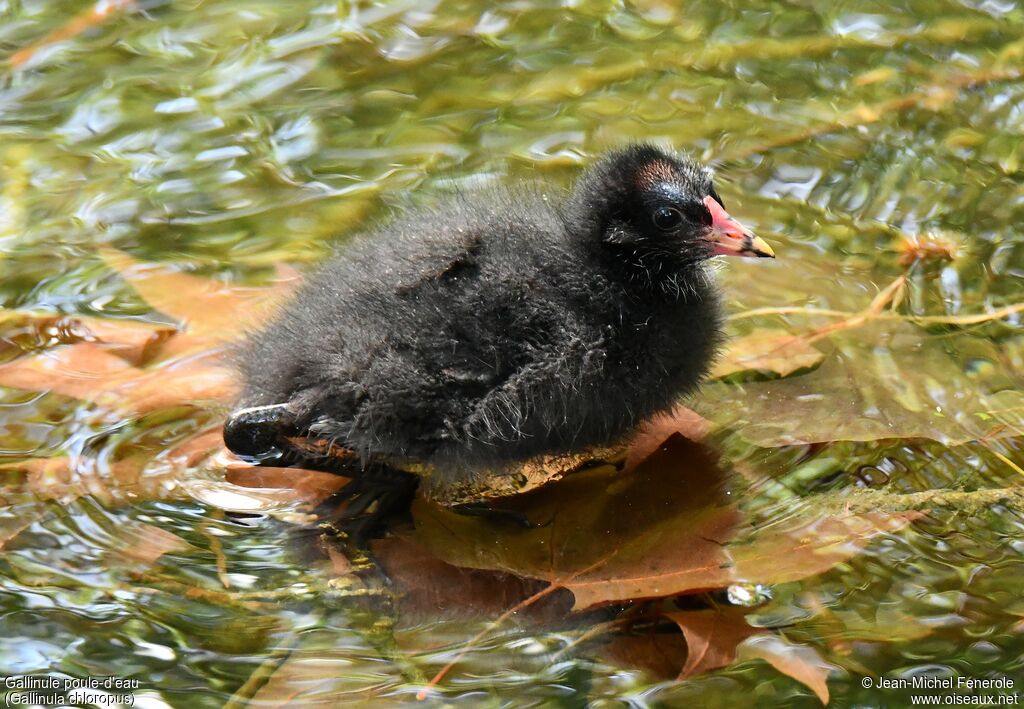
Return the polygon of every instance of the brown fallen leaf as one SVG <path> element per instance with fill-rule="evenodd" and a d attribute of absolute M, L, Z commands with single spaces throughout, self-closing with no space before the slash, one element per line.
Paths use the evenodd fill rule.
<path fill-rule="evenodd" d="M 113 556 L 119 556 L 144 565 L 151 565 L 166 553 L 189 550 L 192 546 L 176 534 L 150 524 L 139 522 L 118 526 L 119 543 L 111 546 L 109 554 Z"/>
<path fill-rule="evenodd" d="M 396 603 L 400 622 L 394 637 L 395 644 L 403 653 L 388 652 L 389 663 L 403 662 L 402 653 L 412 655 L 435 650 L 449 641 L 438 633 L 438 620 L 448 621 L 456 628 L 464 628 L 467 621 L 492 620 L 492 626 L 505 621 L 526 621 L 530 623 L 554 623 L 564 628 L 572 600 L 567 592 L 545 593 L 543 583 L 499 573 L 458 568 L 440 561 L 403 533 L 371 542 L 372 554 L 389 578 L 390 595 Z M 248 697 L 262 706 L 335 706 L 339 695 L 355 693 L 362 701 L 377 705 L 384 699 L 375 697 L 373 687 L 352 687 L 362 679 L 338 671 L 336 645 L 336 636 L 327 634 L 322 640 L 314 633 L 303 633 L 298 649 L 280 653 L 281 661 L 267 673 L 256 671 L 229 706 L 249 704 Z M 347 558 L 328 546 L 331 569 L 337 575 L 348 576 L 351 568 Z M 432 624 L 436 632 L 426 635 L 415 630 L 425 620 Z M 409 664 L 403 674 L 406 678 L 419 672 L 419 667 Z M 461 659 L 472 645 L 472 640 L 455 657 L 453 663 Z M 366 589 L 357 587 L 352 593 L 360 596 Z M 433 685 L 443 676 L 442 672 L 429 686 Z"/>
<path fill-rule="evenodd" d="M 122 276 L 139 294 L 153 308 L 177 320 L 181 329 L 186 330 L 190 336 L 215 343 L 231 342 L 245 335 L 247 326 L 256 323 L 293 288 L 298 274 L 289 267 L 283 265 L 278 268 L 278 277 L 270 287 L 248 287 L 182 272 L 176 266 L 138 261 L 123 251 L 105 247 L 99 253 L 107 265 Z"/>
<path fill-rule="evenodd" d="M 308 512 L 310 504 L 298 497 L 294 490 L 285 488 L 256 488 L 233 484 L 223 480 L 214 480 L 199 478 L 190 478 L 179 481 L 179 486 L 187 495 L 200 502 L 216 509 L 232 512 L 258 514 L 270 514 L 295 523 L 305 524 L 311 521 L 311 516 Z M 296 512 L 297 506 L 304 511 Z"/>
<path fill-rule="evenodd" d="M 598 649 L 599 655 L 619 666 L 643 669 L 660 679 L 687 679 L 717 669 L 730 666 L 736 661 L 740 644 L 749 637 L 771 631 L 749 625 L 746 619 L 747 609 L 732 607 L 662 612 L 662 616 L 672 621 L 680 632 L 666 632 L 665 627 L 657 624 L 649 626 L 646 632 L 631 631 L 614 633 L 605 637 Z"/>
<path fill-rule="evenodd" d="M 824 358 L 824 354 L 812 345 L 803 337 L 778 329 L 758 329 L 748 334 L 730 341 L 723 356 L 718 360 L 710 376 L 716 378 L 723 378 L 746 372 L 774 375 L 780 377 L 785 377 L 795 372 L 816 367 Z"/>
<path fill-rule="evenodd" d="M 217 426 L 201 431 L 189 437 L 166 452 L 162 452 L 156 457 L 165 459 L 175 465 L 183 467 L 191 467 L 212 456 L 223 449 L 223 439 L 222 426 Z"/>
<path fill-rule="evenodd" d="M 124 415 L 139 415 L 165 408 L 202 405 L 227 401 L 234 395 L 237 386 L 233 372 L 220 363 L 220 353 L 215 351 L 182 360 L 160 364 L 144 369 L 132 366 L 105 345 L 91 342 L 81 342 L 51 349 L 35 355 L 22 357 L 0 366 L 0 385 L 36 391 L 46 391 L 90 402 Z"/>
<path fill-rule="evenodd" d="M 91 528 L 90 535 L 97 542 L 102 538 L 102 546 L 108 564 L 122 563 L 139 564 L 150 566 L 167 553 L 188 551 L 193 548 L 187 541 L 170 531 L 145 522 L 130 520 L 120 520 L 115 526 L 95 525 Z M 0 537 L 0 548 L 4 547 L 35 522 L 45 517 L 44 506 L 36 510 L 37 516 L 18 526 L 4 530 Z"/>
<path fill-rule="evenodd" d="M 630 474 L 606 467 L 577 473 L 534 492 L 508 500 L 501 506 L 524 513 L 539 527 L 519 530 L 499 521 L 461 516 L 417 499 L 413 508 L 417 539 L 441 559 L 458 566 L 499 570 L 561 584 L 574 593 L 577 609 L 619 601 L 665 597 L 725 587 L 736 582 L 785 583 L 818 574 L 855 555 L 876 533 L 896 531 L 919 513 L 844 515 L 825 517 L 797 515 L 776 527 L 741 531 L 744 522 L 738 508 L 730 501 L 723 474 L 709 450 L 676 435 Z"/>
<path fill-rule="evenodd" d="M 66 456 L 46 458 L 33 458 L 22 461 L 0 464 L 0 469 L 24 473 L 26 477 L 22 489 L 26 489 L 43 499 L 50 499 L 68 503 L 84 495 L 91 495 L 107 503 L 113 502 L 120 497 L 119 493 L 130 492 L 136 494 L 140 492 L 139 486 L 148 458 L 142 455 L 135 455 L 124 459 L 106 463 L 98 470 L 95 460 L 87 458 L 72 459 Z M 161 488 L 159 481 L 151 480 L 152 491 Z"/>
<path fill-rule="evenodd" d="M 854 611 L 832 610 L 832 616 L 840 625 L 839 635 L 845 640 L 879 641 L 897 643 L 921 639 L 933 633 L 935 628 L 907 612 L 902 612 L 890 607 L 874 608 L 874 617 L 866 618 L 860 617 Z"/>
<path fill-rule="evenodd" d="M 0 366 L 0 385 L 36 391 L 50 391 L 67 396 L 88 401 L 107 390 L 111 381 L 139 371 L 122 358 L 112 353 L 109 347 L 97 343 L 83 342 L 78 344 L 60 346 L 34 355 L 21 357 Z"/>
<path fill-rule="evenodd" d="M 224 705 L 225 709 L 240 709 L 244 707 L 260 707 L 264 709 L 284 709 L 294 707 L 305 709 L 329 709 L 351 705 L 369 707 L 395 705 L 395 687 L 408 683 L 396 666 L 400 658 L 389 657 L 387 663 L 380 662 L 378 671 L 368 673 L 352 671 L 353 656 L 376 658 L 380 657 L 379 649 L 355 631 L 347 633 L 345 646 L 339 648 L 337 628 L 314 628 L 284 639 L 286 645 L 275 648 L 231 699 Z"/>
<path fill-rule="evenodd" d="M 126 374 L 119 380 L 111 381 L 111 389 L 96 399 L 119 411 L 139 415 L 155 411 L 180 407 L 205 408 L 215 404 L 223 404 L 233 399 L 238 389 L 237 375 L 224 365 L 219 352 L 212 352 L 201 357 L 161 364 L 154 369 Z"/>
<path fill-rule="evenodd" d="M 959 362 L 948 339 L 929 336 L 909 323 L 882 321 L 862 326 L 853 337 L 833 339 L 836 349 L 819 367 L 803 375 L 737 385 L 719 381 L 706 384 L 692 406 L 719 426 L 735 427 L 745 440 L 765 448 L 833 441 L 869 441 L 906 438 L 931 439 L 950 446 L 972 441 L 1019 435 L 1024 429 L 1024 392 L 997 380 L 988 386 Z M 971 341 L 971 356 L 983 361 L 1000 361 L 999 347 L 990 341 Z"/>
<path fill-rule="evenodd" d="M 141 366 L 154 356 L 164 342 L 174 335 L 175 331 L 169 326 L 137 321 L 107 319 L 77 315 L 72 317 L 64 317 L 54 323 L 51 327 L 60 328 L 67 328 L 72 335 L 87 341 L 93 341 L 106 345 L 110 353 L 122 358 L 134 366 Z"/>
<path fill-rule="evenodd" d="M 544 582 L 495 571 L 460 568 L 440 560 L 412 538 L 404 535 L 398 535 L 372 541 L 371 550 L 375 559 L 389 579 L 397 600 L 401 625 L 407 627 L 423 622 L 433 622 L 439 619 L 490 620 L 534 595 L 545 587 Z M 572 603 L 569 593 L 549 595 L 526 607 L 514 617 L 515 621 L 545 624 L 555 622 L 564 623 Z"/>
<path fill-rule="evenodd" d="M 628 451 L 623 469 L 627 472 L 631 471 L 648 458 L 674 434 L 678 434 L 691 441 L 700 442 L 708 435 L 713 427 L 712 423 L 687 407 L 680 405 L 670 412 L 658 415 L 641 424 L 628 441 Z"/>
<path fill-rule="evenodd" d="M 745 540 L 738 540 L 729 545 L 729 552 L 733 563 L 732 576 L 735 582 L 774 584 L 785 583 L 820 574 L 855 555 L 876 535 L 898 531 L 912 521 L 922 516 L 921 512 L 910 511 L 897 513 L 883 513 L 846 514 L 838 516 L 816 516 L 798 515 L 774 528 L 759 528 Z"/>
<path fill-rule="evenodd" d="M 231 484 L 249 488 L 282 490 L 290 492 L 294 499 L 315 505 L 326 499 L 343 487 L 350 479 L 332 473 L 296 468 L 260 467 L 250 465 L 237 461 L 227 465 L 225 469 L 225 480 Z"/>
<path fill-rule="evenodd" d="M 70 501 L 80 496 L 81 491 L 72 487 L 72 475 L 70 458 L 66 456 L 45 458 L 31 458 L 23 461 L 11 462 L 0 464 L 0 470 L 24 474 L 26 479 L 24 487 L 33 491 L 44 499 L 54 499 Z"/>
<path fill-rule="evenodd" d="M 747 610 L 743 608 L 723 608 L 692 611 L 670 612 L 663 614 L 679 626 L 686 641 L 687 651 L 686 661 L 678 672 L 678 678 L 683 679 L 704 673 L 714 669 L 729 666 L 735 661 L 739 644 L 750 636 L 769 631 L 749 625 L 746 619 Z"/>
<path fill-rule="evenodd" d="M 890 603 L 870 609 L 871 615 L 855 610 L 829 607 L 817 593 L 806 593 L 795 602 L 813 611 L 813 616 L 800 625 L 815 637 L 820 637 L 829 650 L 830 654 L 844 657 L 846 669 L 868 675 L 872 672 L 853 657 L 856 642 L 905 643 L 929 636 L 938 625 L 926 623 L 900 608 L 899 604 Z M 950 622 L 967 622 L 956 616 L 948 616 L 958 620 Z"/>
<path fill-rule="evenodd" d="M 577 473 L 533 492 L 510 499 L 504 507 L 519 510 L 541 527 L 518 530 L 500 522 L 458 515 L 418 499 L 413 508 L 417 539 L 442 559 L 457 566 L 494 569 L 551 581 L 565 578 L 565 586 L 574 593 L 577 609 L 617 600 L 667 596 L 689 590 L 714 589 L 728 584 L 730 562 L 723 548 L 742 520 L 735 506 L 726 501 L 723 478 L 710 451 L 676 435 L 631 474 L 621 476 L 615 468 L 605 467 Z"/>
<path fill-rule="evenodd" d="M 660 679 L 674 679 L 679 676 L 680 668 L 684 666 L 688 658 L 688 650 L 685 638 L 678 632 L 652 632 L 640 634 L 621 634 L 610 636 L 595 648 L 594 652 L 602 660 L 616 667 L 641 669 L 653 677 Z"/>
<path fill-rule="evenodd" d="M 230 400 L 238 390 L 235 376 L 224 360 L 224 344 L 245 335 L 244 323 L 260 315 L 291 288 L 292 273 L 284 269 L 274 286 L 258 288 L 236 286 L 178 272 L 165 265 L 141 263 L 124 253 L 108 248 L 101 253 L 108 264 L 120 272 L 153 307 L 181 321 L 179 331 L 134 322 L 77 317 L 55 321 L 51 326 L 66 321 L 82 331 L 66 335 L 69 342 L 36 354 L 22 356 L 0 366 L 0 386 L 51 392 L 97 404 L 123 415 L 137 415 L 180 406 L 205 406 Z M 26 316 L 7 313 L 5 320 L 12 323 Z"/>
<path fill-rule="evenodd" d="M 828 704 L 830 695 L 827 685 L 827 679 L 830 672 L 837 670 L 837 667 L 823 660 L 812 646 L 791 644 L 777 634 L 760 634 L 749 638 L 741 643 L 738 650 L 739 660 L 761 659 L 769 663 L 779 671 L 810 688 L 824 705 Z"/>
<path fill-rule="evenodd" d="M 130 364 L 138 366 L 150 359 L 164 342 L 175 333 L 174 327 L 136 320 L 105 318 L 77 314 L 73 315 L 49 312 L 38 312 L 0 309 L 0 324 L 8 341 L 15 342 L 27 336 L 32 341 L 55 341 L 61 344 L 73 344 L 79 342 L 91 342 L 104 345 L 107 352 L 122 358 Z"/>

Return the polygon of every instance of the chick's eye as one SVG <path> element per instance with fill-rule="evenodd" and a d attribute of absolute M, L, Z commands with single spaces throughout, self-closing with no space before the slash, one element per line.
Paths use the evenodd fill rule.
<path fill-rule="evenodd" d="M 652 216 L 652 220 L 656 227 L 662 230 L 669 230 L 675 228 L 682 222 L 683 216 L 681 212 L 675 208 L 662 206 L 655 210 Z"/>

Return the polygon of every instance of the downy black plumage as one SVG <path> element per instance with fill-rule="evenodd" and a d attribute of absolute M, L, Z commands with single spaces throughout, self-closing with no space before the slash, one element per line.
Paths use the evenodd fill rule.
<path fill-rule="evenodd" d="M 669 409 L 699 384 L 721 343 L 722 306 L 707 259 L 716 254 L 772 256 L 768 246 L 729 217 L 713 187 L 711 171 L 688 159 L 641 143 L 611 153 L 585 171 L 569 195 L 542 187 L 461 194 L 430 209 L 412 211 L 349 242 L 311 277 L 266 328 L 252 336 L 241 360 L 245 389 L 224 431 L 228 447 L 243 455 L 264 456 L 288 433 L 326 439 L 353 451 L 365 465 L 378 456 L 416 460 L 433 468 L 433 489 L 472 478 L 480 471 L 503 471 L 536 454 L 568 452 L 614 440 L 651 415 Z"/>

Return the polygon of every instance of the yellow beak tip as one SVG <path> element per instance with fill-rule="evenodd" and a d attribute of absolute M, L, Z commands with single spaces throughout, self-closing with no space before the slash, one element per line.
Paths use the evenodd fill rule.
<path fill-rule="evenodd" d="M 758 257 L 765 258 L 775 258 L 776 256 L 774 250 L 763 239 L 755 236 L 751 241 L 749 249 L 752 253 Z"/>

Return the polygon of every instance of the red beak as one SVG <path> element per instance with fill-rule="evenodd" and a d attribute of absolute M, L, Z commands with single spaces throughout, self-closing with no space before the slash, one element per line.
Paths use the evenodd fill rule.
<path fill-rule="evenodd" d="M 703 201 L 712 216 L 712 225 L 709 239 L 713 244 L 713 255 L 719 255 L 775 258 L 774 252 L 768 244 L 730 216 L 720 204 L 712 196 L 706 196 Z"/>

